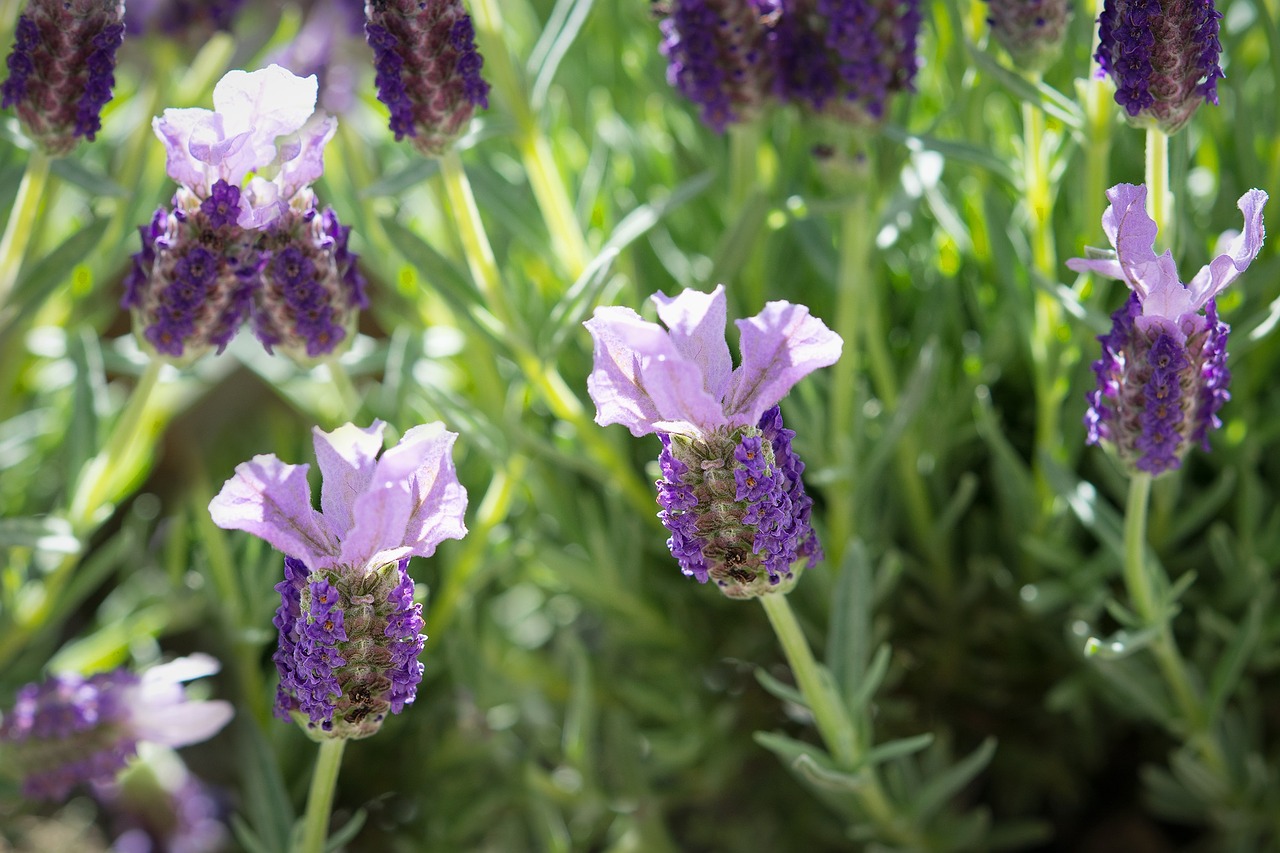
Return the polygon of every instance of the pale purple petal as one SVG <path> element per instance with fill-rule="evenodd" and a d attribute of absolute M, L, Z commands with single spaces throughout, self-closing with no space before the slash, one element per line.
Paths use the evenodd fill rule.
<path fill-rule="evenodd" d="M 725 422 L 720 402 L 704 390 L 704 382 L 699 365 L 685 357 L 677 348 L 666 331 L 656 324 L 645 321 L 629 308 L 598 308 L 592 319 L 585 323 L 595 340 L 594 369 L 588 380 L 588 390 L 597 407 L 596 422 L 602 425 L 622 422 L 636 437 L 651 433 L 660 425 L 664 432 L 706 433 Z"/>
<path fill-rule="evenodd" d="M 223 728 L 234 716 L 233 706 L 228 702 L 219 700 L 205 701 L 185 700 L 181 686 L 160 692 L 148 693 L 144 687 L 130 715 L 130 727 L 136 739 L 177 748 L 207 740 Z M 175 699 L 173 691 L 179 694 Z"/>
<path fill-rule="evenodd" d="M 374 472 L 378 454 L 383 448 L 385 422 L 376 419 L 368 428 L 360 428 L 348 423 L 329 433 L 313 427 L 313 442 L 321 475 L 321 508 L 325 524 L 335 539 L 341 540 L 354 525 L 353 507 L 357 498 L 366 491 Z"/>
<path fill-rule="evenodd" d="M 285 199 L 292 198 L 297 192 L 320 178 L 324 171 L 323 156 L 325 147 L 336 131 L 337 119 L 317 111 L 300 130 L 297 137 L 286 145 L 281 146 L 282 163 L 277 181 L 280 186 L 280 194 Z"/>
<path fill-rule="evenodd" d="M 215 87 L 213 97 L 215 110 L 223 116 L 228 136 L 248 131 L 253 133 L 253 146 L 263 158 L 262 166 L 275 158 L 275 138 L 292 134 L 300 130 L 314 111 L 318 87 L 316 76 L 299 77 L 281 66 L 275 64 L 253 72 L 234 70 L 225 74 Z"/>
<path fill-rule="evenodd" d="M 278 184 L 258 176 L 254 176 L 245 184 L 240 197 L 240 212 L 236 222 L 242 229 L 261 230 L 280 217 L 288 213 L 290 200 L 281 196 Z"/>
<path fill-rule="evenodd" d="M 1118 261 L 1125 272 L 1125 277 L 1132 289 L 1142 298 L 1146 297 L 1147 286 L 1135 272 L 1136 268 L 1156 260 L 1154 246 L 1158 230 L 1156 224 L 1147 213 L 1145 207 L 1147 189 L 1144 185 L 1118 184 L 1106 193 L 1111 203 L 1103 214 L 1102 223 L 1104 231 L 1117 251 Z"/>
<path fill-rule="evenodd" d="M 197 125 L 207 122 L 215 114 L 208 110 L 197 108 L 182 109 L 166 109 L 162 115 L 153 119 L 152 126 L 156 135 L 164 145 L 166 152 L 166 170 L 171 179 L 202 196 L 209 192 L 209 184 L 204 164 L 191 154 L 189 147 L 192 134 Z"/>
<path fill-rule="evenodd" d="M 1257 189 L 1250 189 L 1238 200 L 1238 207 L 1244 215 L 1244 231 L 1239 233 L 1229 232 L 1222 235 L 1217 248 L 1217 256 L 1199 271 L 1188 285 L 1198 310 L 1235 280 L 1258 255 L 1264 240 L 1263 209 L 1268 199 L 1267 193 Z"/>
<path fill-rule="evenodd" d="M 1171 252 L 1167 252 L 1154 261 L 1135 267 L 1135 273 L 1146 283 L 1148 290 L 1146 297 L 1141 299 L 1143 313 L 1135 322 L 1145 333 L 1153 324 L 1167 330 L 1181 341 L 1182 337 L 1179 320 L 1183 315 L 1196 310 L 1189 290 L 1181 284 Z"/>
<path fill-rule="evenodd" d="M 312 508 L 307 477 L 308 465 L 285 464 L 273 455 L 258 455 L 248 462 L 238 464 L 234 476 L 227 480 L 219 494 L 210 502 L 209 509 L 215 524 L 226 529 L 238 529 L 258 536 L 283 553 L 301 560 L 313 569 L 332 566 L 339 551 L 338 544 L 325 528 L 320 514 Z"/>
<path fill-rule="evenodd" d="M 651 298 L 657 307 L 659 317 L 669 330 L 669 335 L 676 348 L 684 357 L 698 365 L 703 377 L 705 390 L 714 398 L 720 399 L 724 396 L 732 370 L 732 360 L 725 337 L 727 319 L 724 286 L 719 284 L 710 294 L 688 289 L 675 297 L 669 297 L 662 293 L 655 293 Z"/>
<path fill-rule="evenodd" d="M 1067 267 L 1076 272 L 1090 272 L 1115 279 L 1125 280 L 1125 273 L 1118 260 L 1114 258 L 1073 258 L 1066 261 Z"/>
<path fill-rule="evenodd" d="M 158 683 L 176 684 L 216 674 L 221 668 L 218 660 L 210 655 L 201 653 L 193 654 L 151 667 L 142 674 L 141 679 L 143 684 Z"/>
<path fill-rule="evenodd" d="M 354 524 L 342 543 L 342 564 L 369 570 L 410 555 L 430 556 L 439 542 L 446 538 L 460 538 L 465 532 L 461 517 L 465 507 L 465 492 L 457 482 L 449 454 L 456 435 L 444 431 L 438 422 L 412 429 L 378 461 L 366 491 L 354 503 Z"/>
<path fill-rule="evenodd" d="M 779 402 L 799 380 L 814 370 L 835 363 L 841 354 L 843 340 L 820 320 L 810 315 L 807 307 L 781 301 L 767 303 L 762 312 L 752 318 L 736 321 L 741 333 L 740 342 L 742 362 L 732 376 L 724 405 L 725 412 L 733 425 L 755 425 L 765 410 Z"/>

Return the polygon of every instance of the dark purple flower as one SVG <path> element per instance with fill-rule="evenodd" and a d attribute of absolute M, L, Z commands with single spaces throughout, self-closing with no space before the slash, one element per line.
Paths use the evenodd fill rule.
<path fill-rule="evenodd" d="M 460 0 L 384 0 L 366 5 L 366 39 L 374 54 L 378 98 L 390 109 L 390 128 L 398 140 L 408 136 L 415 147 L 428 156 L 440 156 L 464 131 L 476 108 L 487 109 L 489 85 L 481 76 L 483 60 L 475 47 L 473 24 Z"/>
<path fill-rule="evenodd" d="M 1231 376 L 1226 366 L 1227 325 L 1218 320 L 1214 298 L 1247 268 L 1261 249 L 1264 237 L 1262 212 L 1268 195 L 1258 189 L 1248 191 L 1237 203 L 1244 216 L 1244 232 L 1222 234 L 1216 256 L 1185 285 L 1180 282 L 1170 251 L 1157 258 L 1153 250 L 1158 228 L 1145 211 L 1146 187 L 1121 184 L 1107 192 L 1111 203 L 1103 215 L 1103 228 L 1116 251 L 1112 258 L 1071 259 L 1066 263 L 1076 272 L 1089 271 L 1125 280 L 1134 293 L 1112 317 L 1112 331 L 1099 337 L 1103 356 L 1093 364 L 1098 386 L 1087 395 L 1089 409 L 1085 419 L 1088 443 L 1110 443 L 1125 463 L 1155 476 L 1177 467 L 1192 444 L 1207 446 L 1207 433 L 1221 425 L 1217 413 L 1229 395 L 1226 388 Z"/>
<path fill-rule="evenodd" d="M 115 0 L 77 0 L 68 3 L 55 0 L 32 0 L 17 21 L 14 48 L 7 61 L 9 76 L 0 87 L 0 107 L 14 107 L 27 134 L 49 154 L 57 156 L 70 152 L 80 137 L 92 141 L 101 127 L 100 112 L 112 96 L 116 50 L 123 41 L 123 4 Z"/>
<path fill-rule="evenodd" d="M 55 675 L 43 682 L 25 685 L 19 692 L 14 708 L 0 719 L 0 749 L 23 777 L 23 793 L 31 798 L 62 800 L 77 784 L 111 781 L 136 753 L 139 741 L 178 747 L 209 739 L 229 721 L 234 711 L 227 701 L 188 701 L 181 683 L 217 672 L 218 663 L 208 656 L 196 655 L 152 668 L 139 676 L 122 669 L 84 677 L 72 673 Z"/>
<path fill-rule="evenodd" d="M 347 424 L 329 433 L 313 430 L 317 458 L 322 474 L 320 512 L 312 508 L 306 465 L 287 465 L 271 454 L 241 464 L 209 506 L 214 522 L 224 528 L 250 531 L 285 553 L 285 580 L 275 586 L 282 599 L 274 620 L 280 643 L 274 657 L 280 675 L 276 711 L 284 719 L 295 711 L 309 728 L 331 738 L 359 738 L 375 734 L 388 713 L 398 713 L 414 700 L 423 669 L 416 658 L 423 648 L 421 605 L 413 602 L 413 582 L 406 570 L 409 556 L 430 556 L 441 541 L 465 536 L 466 490 L 459 484 L 450 456 L 456 435 L 435 424 L 412 427 L 395 447 L 378 457 L 385 424 L 377 420 L 366 430 Z"/>
<path fill-rule="evenodd" d="M 1110 75 L 1117 89 L 1115 99 L 1124 109 L 1130 123 L 1140 127 L 1157 127 L 1172 135 L 1190 120 L 1201 100 L 1217 105 L 1216 81 L 1224 76 L 1219 61 L 1221 45 L 1218 39 L 1220 14 L 1211 0 L 1106 0 L 1099 22 L 1099 48 L 1095 56 L 1103 71 Z"/>

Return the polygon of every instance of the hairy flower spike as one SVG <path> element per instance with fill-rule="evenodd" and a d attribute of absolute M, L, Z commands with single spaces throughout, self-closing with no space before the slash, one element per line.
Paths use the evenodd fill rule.
<path fill-rule="evenodd" d="M 1190 120 L 1201 100 L 1217 105 L 1216 81 L 1224 76 L 1219 61 L 1221 46 L 1218 38 L 1220 14 L 1211 0 L 1106 0 L 1099 22 L 1099 48 L 1095 56 L 1102 70 L 1110 75 L 1116 87 L 1115 101 L 1124 108 L 1128 122 L 1138 127 L 1154 127 L 1172 135 Z"/>
<path fill-rule="evenodd" d="M 100 112 L 113 95 L 115 55 L 124 38 L 123 5 L 119 0 L 76 0 L 67 3 L 54 0 L 32 0 L 17 21 L 14 47 L 7 61 L 9 76 L 0 87 L 0 107 L 13 107 L 28 135 L 49 154 L 59 156 L 70 152 L 80 137 L 92 141 L 101 127 Z"/>
<path fill-rule="evenodd" d="M 1107 192 L 1111 203 L 1102 217 L 1104 230 L 1116 250 L 1114 258 L 1071 259 L 1067 265 L 1078 272 L 1089 271 L 1125 280 L 1134 293 L 1112 317 L 1112 331 L 1099 337 L 1103 356 L 1092 365 L 1099 385 L 1087 395 L 1089 406 L 1085 419 L 1088 443 L 1108 443 L 1131 468 L 1157 475 L 1178 467 L 1191 444 L 1199 443 L 1207 449 L 1207 434 L 1221 425 L 1217 413 L 1229 396 L 1226 344 L 1229 327 L 1218 319 L 1214 298 L 1247 268 L 1260 251 L 1264 237 L 1262 213 L 1268 194 L 1256 189 L 1248 191 L 1237 203 L 1244 216 L 1244 233 L 1227 232 L 1219 241 L 1218 255 L 1185 285 L 1180 282 L 1170 251 L 1157 258 L 1154 252 L 1156 225 L 1145 212 L 1146 187 L 1121 184 Z"/>
<path fill-rule="evenodd" d="M 409 556 L 430 556 L 441 540 L 465 536 L 466 492 L 458 482 L 449 454 L 456 436 L 435 423 L 411 428 L 395 447 L 378 457 L 385 425 L 378 420 L 366 430 L 347 424 L 329 433 L 313 430 L 317 458 L 322 474 L 320 512 L 312 509 L 305 465 L 287 465 L 271 454 L 241 464 L 209 506 L 215 524 L 256 534 L 285 553 L 285 580 L 275 587 L 282 599 L 274 620 L 280 639 L 274 658 L 280 677 L 276 714 L 297 720 L 317 735 L 335 738 L 361 738 L 375 734 L 388 713 L 399 713 L 414 700 L 423 669 L 417 658 L 423 647 L 421 605 L 414 603 L 413 582 L 407 571 Z"/>
<path fill-rule="evenodd" d="M 989 0 L 989 23 L 992 33 L 1020 70 L 1038 73 L 1047 70 L 1059 57 L 1073 10 L 1068 0 Z"/>
<path fill-rule="evenodd" d="M 465 130 L 477 107 L 487 109 L 489 87 L 480 74 L 484 62 L 474 45 L 474 27 L 460 0 L 371 0 L 366 5 L 366 39 L 374 52 L 378 98 L 390 109 L 390 127 L 398 141 L 407 136 L 418 150 L 429 156 L 441 156 Z"/>
<path fill-rule="evenodd" d="M 803 306 L 771 301 L 758 316 L 740 322 L 742 363 L 734 370 L 724 335 L 726 312 L 723 286 L 708 294 L 689 290 L 674 298 L 656 293 L 653 298 L 666 330 L 625 308 L 598 308 L 586 325 L 595 342 L 594 368 L 587 384 L 601 425 L 621 422 L 636 436 L 657 432 L 663 447 L 658 461 L 663 475 L 657 484 L 660 520 L 671 534 L 667 544 L 685 574 L 704 582 L 711 578 L 729 597 L 744 598 L 788 590 L 795 578 L 791 566 L 802 557 L 812 565 L 823 556 L 810 523 L 812 503 L 800 478 L 804 467 L 790 448 L 794 432 L 783 427 L 778 402 L 801 377 L 838 359 L 843 342 Z"/>
<path fill-rule="evenodd" d="M 140 741 L 178 747 L 206 740 L 222 728 L 234 713 L 229 703 L 221 701 L 201 702 L 187 700 L 181 683 L 217 672 L 217 662 L 207 656 L 197 655 L 155 667 L 139 676 L 122 669 L 86 677 L 60 673 L 41 683 L 28 684 L 19 691 L 15 707 L 0 719 L 0 755 L 23 775 L 23 793 L 32 799 L 64 799 L 76 785 L 91 782 L 110 782 L 135 755 Z"/>

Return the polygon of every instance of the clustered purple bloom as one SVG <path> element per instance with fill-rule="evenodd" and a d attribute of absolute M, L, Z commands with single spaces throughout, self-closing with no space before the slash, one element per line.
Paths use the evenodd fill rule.
<path fill-rule="evenodd" d="M 1229 396 L 1226 342 L 1230 327 L 1218 320 L 1215 297 L 1244 271 L 1260 251 L 1265 236 L 1262 214 L 1268 194 L 1256 189 L 1248 191 L 1237 203 L 1244 216 L 1244 232 L 1223 234 L 1216 257 L 1185 285 L 1180 282 L 1170 251 L 1157 258 L 1153 250 L 1158 228 L 1145 211 L 1146 187 L 1120 183 L 1107 193 L 1111 203 L 1103 216 L 1103 228 L 1116 251 L 1114 258 L 1071 259 L 1067 265 L 1078 272 L 1089 271 L 1125 280 L 1134 293 L 1112 317 L 1112 331 L 1099 337 L 1103 356 L 1092 365 L 1099 385 L 1087 395 L 1089 406 L 1085 419 L 1088 443 L 1110 443 L 1128 466 L 1155 476 L 1178 467 L 1191 444 L 1198 443 L 1208 449 L 1207 434 L 1221 425 L 1217 414 Z"/>
<path fill-rule="evenodd" d="M 838 359 L 842 341 L 802 305 L 771 301 L 758 316 L 740 322 L 742 363 L 734 370 L 724 335 L 726 312 L 723 286 L 708 294 L 689 290 L 673 298 L 657 293 L 653 298 L 666 330 L 624 307 L 602 307 L 586 324 L 594 340 L 594 368 L 587 382 L 600 424 L 622 423 L 636 436 L 657 432 L 662 444 L 658 489 L 659 517 L 671 535 L 667 545 L 685 573 L 702 582 L 713 579 L 727 596 L 741 599 L 785 590 L 795 578 L 791 566 L 802 557 L 812 566 L 823 555 L 810 522 L 812 504 L 801 479 L 804 467 L 791 448 L 794 432 L 784 428 L 777 403 L 801 377 Z"/>
<path fill-rule="evenodd" d="M 1072 4 L 1064 0 L 989 0 L 989 12 L 988 23 L 994 36 L 1010 55 L 1019 69 L 1038 73 L 1047 69 L 1059 56 L 1073 11 Z"/>
<path fill-rule="evenodd" d="M 366 40 L 374 52 L 378 97 L 390 110 L 390 127 L 398 141 L 408 136 L 416 148 L 429 156 L 441 156 L 461 134 L 477 108 L 487 109 L 489 85 L 481 78 L 482 58 L 475 46 L 473 24 L 460 0 L 389 0 L 366 4 Z"/>
<path fill-rule="evenodd" d="M 1116 86 L 1115 101 L 1124 108 L 1129 122 L 1141 127 L 1156 127 L 1173 134 L 1187 123 L 1202 100 L 1217 105 L 1216 81 L 1224 76 L 1220 65 L 1219 14 L 1211 0 L 1107 0 L 1099 20 L 1099 47 L 1095 56 L 1102 70 L 1110 75 Z"/>
<path fill-rule="evenodd" d="M 348 244 L 350 228 L 341 225 L 332 209 L 319 209 L 309 185 L 323 172 L 323 149 L 337 127 L 334 118 L 313 110 L 317 93 L 317 79 L 298 77 L 275 64 L 257 72 L 230 71 L 214 89 L 214 109 L 168 109 L 153 125 L 166 147 L 168 174 L 180 184 L 170 210 L 160 209 L 150 224 L 140 229 L 142 243 L 126 281 L 122 305 L 132 310 L 139 335 L 155 353 L 179 363 L 190 363 L 215 347 L 221 352 L 248 316 L 268 352 L 277 347 L 300 364 L 331 356 L 353 335 L 359 309 L 367 305 L 363 282 Z"/>
<path fill-rule="evenodd" d="M 72 673 L 54 675 L 44 682 L 28 684 L 19 691 L 14 708 L 0 720 L 0 751 L 22 775 L 24 796 L 40 799 L 63 799 L 78 784 L 111 781 L 134 756 L 141 741 L 177 747 L 205 740 L 221 729 L 233 714 L 230 704 L 222 701 L 196 702 L 188 700 L 180 683 L 217 672 L 217 663 L 206 656 L 193 656 L 155 667 L 140 676 L 123 669 L 83 677 Z"/>
<path fill-rule="evenodd" d="M 673 0 L 670 16 L 662 23 L 664 55 L 669 58 L 668 79 L 682 93 L 701 108 L 704 121 L 719 132 L 731 123 L 750 120 L 771 96 L 858 123 L 876 123 L 883 118 L 887 99 L 894 92 L 911 89 L 917 66 L 916 45 L 921 19 L 919 0 Z"/>
<path fill-rule="evenodd" d="M 235 17 L 243 4 L 243 0 L 129 0 L 126 6 L 125 23 L 131 36 L 143 33 L 150 29 L 157 29 L 169 36 L 183 36 L 186 40 L 195 41 L 207 37 L 213 30 L 231 31 Z"/>
<path fill-rule="evenodd" d="M 111 845 L 111 853 L 214 853 L 227 849 L 229 834 L 223 821 L 231 805 L 189 770 L 176 754 L 162 747 L 152 748 L 144 744 L 136 762 L 114 782 L 95 782 L 92 786 L 92 794 L 106 813 L 114 838 Z"/>
<path fill-rule="evenodd" d="M 430 556 L 441 540 L 465 536 L 466 492 L 458 482 L 450 456 L 456 436 L 435 423 L 411 428 L 394 448 L 379 456 L 385 424 L 379 421 L 364 430 L 348 424 L 328 433 L 314 429 L 315 451 L 322 475 L 320 513 L 311 507 L 306 465 L 287 465 L 271 454 L 240 465 L 208 507 L 215 522 L 221 527 L 252 532 L 285 553 L 285 580 L 275 587 L 282 597 L 274 620 L 280 643 L 274 657 L 280 677 L 275 711 L 285 719 L 294 716 L 316 733 L 332 738 L 362 738 L 376 733 L 388 713 L 397 714 L 414 701 L 423 670 L 418 658 L 425 641 L 420 605 L 414 602 L 414 583 L 407 570 L 409 556 Z"/>
<path fill-rule="evenodd" d="M 7 61 L 9 76 L 0 87 L 0 107 L 13 107 L 28 135 L 48 153 L 55 156 L 69 153 L 81 137 L 93 141 L 101 128 L 100 111 L 112 97 L 116 51 L 124 39 L 123 4 L 115 0 L 78 0 L 71 2 L 32 0 L 16 23 L 14 47 Z"/>

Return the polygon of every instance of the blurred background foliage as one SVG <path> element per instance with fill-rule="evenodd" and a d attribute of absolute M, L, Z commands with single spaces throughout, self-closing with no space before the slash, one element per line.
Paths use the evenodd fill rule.
<path fill-rule="evenodd" d="M 883 676 L 864 700 L 876 743 L 900 744 L 879 759 L 886 791 L 929 849 L 1263 850 L 1280 843 L 1277 761 L 1280 643 L 1273 575 L 1280 553 L 1277 470 L 1280 262 L 1273 242 L 1219 304 L 1231 335 L 1232 397 L 1210 454 L 1197 452 L 1154 488 L 1151 546 L 1182 590 L 1174 626 L 1226 745 L 1230 785 L 1205 771 L 1171 727 L 1171 703 L 1141 647 L 1114 636 L 1124 478 L 1108 455 L 1083 445 L 1082 419 L 1098 335 L 1126 296 L 1121 283 L 1034 277 L 1021 171 L 1023 102 L 1045 111 L 1057 257 L 1105 243 L 1097 220 L 1105 203 L 1081 178 L 1092 137 L 1084 108 L 1094 10 L 1077 8 L 1064 54 L 1035 89 L 988 38 L 983 2 L 926 3 L 915 95 L 897 100 L 866 161 L 852 157 L 847 130 L 783 107 L 768 113 L 744 170 L 730 167 L 736 141 L 707 129 L 666 82 L 656 10 L 642 2 L 501 0 L 499 30 L 478 28 L 487 73 L 513 72 L 459 146 L 505 282 L 512 317 L 497 321 L 471 281 L 436 166 L 392 139 L 372 84 L 371 52 L 357 36 L 335 46 L 321 99 L 341 120 L 316 194 L 351 225 L 372 301 L 346 365 L 363 399 L 357 423 L 382 417 L 398 432 L 436 418 L 462 435 L 454 455 L 471 498 L 468 537 L 411 566 L 427 611 L 426 673 L 415 705 L 346 752 L 333 826 L 361 817 L 348 850 L 699 851 L 901 849 L 788 748 L 817 739 L 764 613 L 679 575 L 652 500 L 658 441 L 593 426 L 585 386 L 592 351 L 581 323 L 599 303 L 641 307 L 650 293 L 727 284 L 731 318 L 753 315 L 770 298 L 801 302 L 828 321 L 837 314 L 840 224 L 853 185 L 875 187 L 874 250 L 865 275 L 893 393 L 851 347 L 852 421 L 830 423 L 833 370 L 811 376 L 782 404 L 818 504 L 814 514 L 833 560 L 807 572 L 790 599 L 832 670 Z M 99 141 L 58 162 L 18 287 L 0 321 L 0 707 L 10 707 L 17 687 L 53 669 L 91 670 L 201 649 L 225 666 L 203 689 L 237 704 L 234 726 L 184 757 L 221 794 L 236 840 L 280 851 L 303 800 L 315 750 L 299 730 L 270 717 L 280 556 L 255 539 L 214 528 L 204 507 L 236 464 L 259 452 L 310 462 L 310 428 L 348 418 L 324 368 L 304 372 L 241 335 L 225 354 L 164 375 L 145 424 L 150 450 L 129 461 L 110 512 L 78 522 L 67 511 L 73 481 L 104 441 L 144 363 L 118 302 L 138 226 L 173 193 L 149 119 L 167 106 L 202 106 L 225 69 L 261 67 L 290 48 L 309 9 L 252 2 L 229 34 L 186 45 L 156 34 L 126 39 Z M 1203 108 L 1173 144 L 1179 264 L 1184 273 L 1204 263 L 1244 189 L 1280 187 L 1280 58 L 1276 0 L 1224 3 L 1222 105 Z M 1036 292 L 1050 296 L 1063 318 L 1052 341 L 1062 363 L 1061 447 L 1037 457 L 1033 329 Z M 0 835 L 21 849 L 42 820 L 67 829 L 96 820 L 86 801 L 45 808 L 23 802 L 0 780 Z M 1110 183 L 1142 181 L 1143 139 L 1111 109 Z M 11 206 L 27 156 L 10 115 L 0 122 L 0 209 Z M 537 180 L 559 185 L 586 240 L 543 216 Z M 18 9 L 2 3 L 5 46 Z M 851 445 L 850 470 L 831 449 Z"/>

